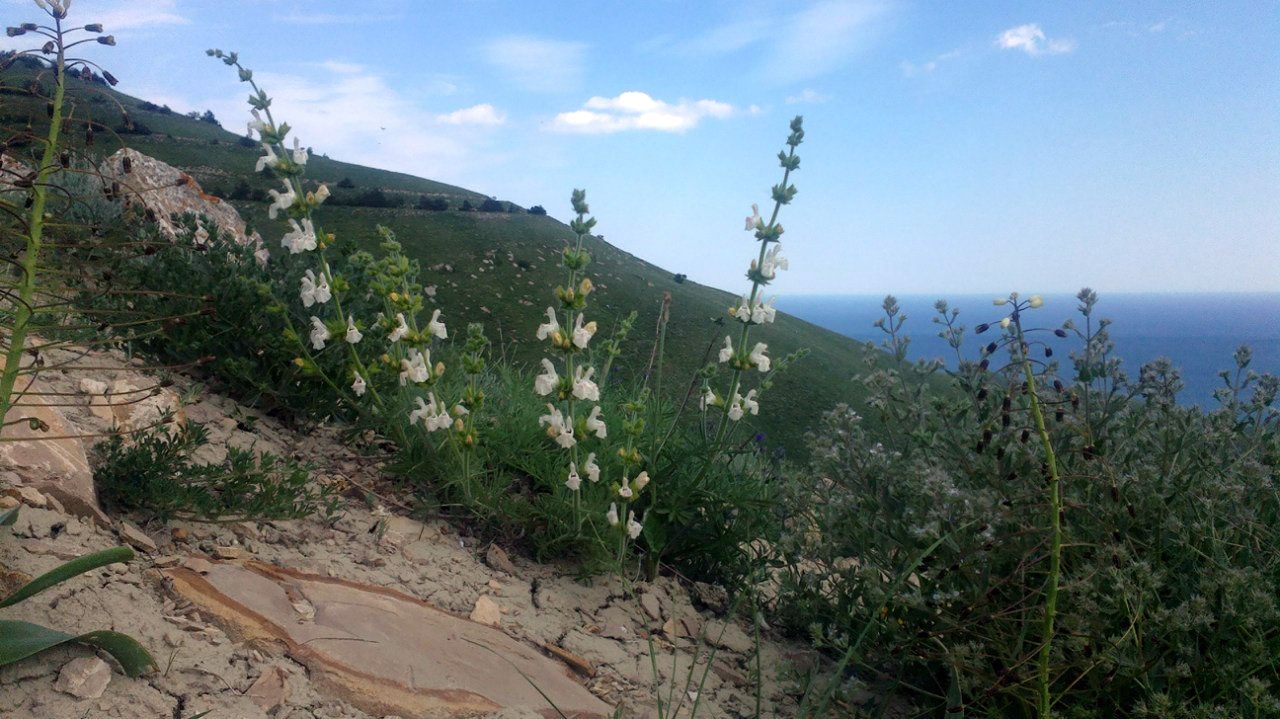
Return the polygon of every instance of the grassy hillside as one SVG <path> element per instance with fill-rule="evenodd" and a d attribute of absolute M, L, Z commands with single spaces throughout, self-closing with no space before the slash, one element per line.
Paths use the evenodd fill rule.
<path fill-rule="evenodd" d="M 466 321 L 483 321 L 509 357 L 535 363 L 543 351 L 532 335 L 551 296 L 550 288 L 562 278 L 557 256 L 571 230 L 551 217 L 518 212 L 466 212 L 456 209 L 466 201 L 477 207 L 486 195 L 438 182 L 315 156 L 308 164 L 308 179 L 336 187 L 341 202 L 375 189 L 396 200 L 415 206 L 422 196 L 445 199 L 453 209 L 443 211 L 327 204 L 320 214 L 325 228 L 353 247 L 377 247 L 376 223 L 391 227 L 410 254 L 422 262 L 424 284 L 438 286 L 435 299 L 448 322 L 459 329 Z M 666 386 L 673 388 L 687 384 L 693 372 L 706 361 L 708 347 L 724 338 L 726 309 L 737 296 L 690 281 L 676 282 L 672 273 L 595 238 L 589 246 L 595 260 L 591 269 L 599 288 L 592 311 L 606 335 L 617 320 L 633 309 L 640 313 L 627 353 L 618 362 L 625 371 L 643 371 L 649 359 L 657 314 L 665 291 L 672 294 L 672 321 L 668 332 Z M 243 136 L 105 88 L 76 82 L 74 116 L 95 122 L 95 151 L 106 155 L 125 145 L 179 167 L 198 180 L 211 195 L 243 197 L 245 183 L 251 192 L 276 185 L 268 177 L 253 172 L 258 150 L 240 143 Z M 840 401 L 856 401 L 859 389 L 849 378 L 861 370 L 868 350 L 859 343 L 780 312 L 776 324 L 758 329 L 758 338 L 768 343 L 775 358 L 804 346 L 812 354 L 789 374 L 781 376 L 762 408 L 762 423 L 770 439 L 794 451 L 800 448 L 804 431 L 814 423 L 821 411 Z M 45 103 L 21 90 L 33 77 L 29 70 L 11 69 L 0 77 L 0 126 L 7 134 L 45 122 Z M 266 203 L 249 198 L 232 201 L 242 214 L 276 248 L 281 227 L 266 220 Z M 755 248 L 745 237 L 741 243 L 744 268 Z M 131 116 L 136 130 L 123 134 L 122 109 Z M 230 127 L 240 129 L 243 118 L 219 118 Z M 548 209 L 567 213 L 570 188 L 565 188 L 565 206 Z M 600 217 L 600 227 L 607 230 L 610 218 Z"/>

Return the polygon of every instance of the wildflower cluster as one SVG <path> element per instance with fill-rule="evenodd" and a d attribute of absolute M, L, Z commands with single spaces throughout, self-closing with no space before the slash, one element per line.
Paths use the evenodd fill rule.
<path fill-rule="evenodd" d="M 376 261 L 368 258 L 364 281 L 358 292 L 350 279 L 334 271 L 326 255 L 335 238 L 321 230 L 314 213 L 331 194 L 324 183 L 309 190 L 304 181 L 309 152 L 295 135 L 290 141 L 290 125 L 276 121 L 271 110 L 272 99 L 255 83 L 252 71 L 241 64 L 237 53 L 211 49 L 207 54 L 236 69 L 240 79 L 253 89 L 248 99 L 253 119 L 247 124 L 250 135 L 257 135 L 263 153 L 256 163 L 256 172 L 268 172 L 280 180 L 280 189 L 269 189 L 268 217 L 288 223 L 280 243 L 288 255 L 304 259 L 307 265 L 298 280 L 297 299 L 307 320 L 304 328 L 298 329 L 286 311 L 287 337 L 298 345 L 297 366 L 342 393 L 354 407 L 366 407 L 385 418 L 401 404 L 391 397 L 405 393 L 411 398 L 406 425 L 421 428 L 428 433 L 454 428 L 465 443 L 474 443 L 474 428 L 462 419 L 469 413 L 467 401 L 450 404 L 432 390 L 446 369 L 442 361 L 432 362 L 431 343 L 449 338 L 437 308 L 423 327 L 417 320 L 424 307 L 423 293 L 415 281 L 417 265 L 404 256 L 391 231 L 379 226 L 384 256 Z M 358 317 L 352 309 L 372 299 L 381 307 L 374 317 Z M 343 362 L 321 361 L 321 353 L 335 344 L 342 346 Z M 391 422 L 392 436 L 402 441 L 406 438 L 404 423 Z"/>
<path fill-rule="evenodd" d="M 730 366 L 731 376 L 727 390 L 718 394 L 707 380 L 703 386 L 698 406 L 705 412 L 714 407 L 722 410 L 722 420 L 716 434 L 717 444 L 725 438 L 731 424 L 737 422 L 747 415 L 759 415 L 759 394 L 768 387 L 764 382 L 744 392 L 746 377 L 755 371 L 767 376 L 775 368 L 764 342 L 750 343 L 750 333 L 753 326 L 773 323 L 776 317 L 775 299 L 764 299 L 764 288 L 776 279 L 778 271 L 789 269 L 788 261 L 781 253 L 781 237 L 785 231 L 778 218 L 782 206 L 790 203 L 797 193 L 796 187 L 789 183 L 790 175 L 799 168 L 800 158 L 795 151 L 804 138 L 802 117 L 798 116 L 791 122 L 786 151 L 780 151 L 777 158 L 784 171 L 782 181 L 772 188 L 773 209 L 767 221 L 760 214 L 758 205 L 752 205 L 752 214 L 745 219 L 744 229 L 752 233 L 760 245 L 758 255 L 751 263 L 746 275 L 751 284 L 750 292 L 742 296 L 737 304 L 728 308 L 728 315 L 741 324 L 736 344 L 732 335 L 726 335 L 718 354 L 718 362 Z"/>

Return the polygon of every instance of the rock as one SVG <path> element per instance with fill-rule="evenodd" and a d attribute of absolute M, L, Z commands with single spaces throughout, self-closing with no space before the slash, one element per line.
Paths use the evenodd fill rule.
<path fill-rule="evenodd" d="M 750 637 L 734 622 L 709 621 L 706 626 L 705 637 L 707 642 L 717 647 L 740 653 L 748 653 L 754 649 L 754 640 Z"/>
<path fill-rule="evenodd" d="M 307 667 L 309 682 L 317 693 L 347 702 L 372 715 L 451 717 L 486 715 L 503 709 L 535 711 L 548 719 L 560 716 L 531 685 L 535 685 L 571 718 L 602 719 L 613 711 L 574 679 L 564 665 L 498 630 L 459 618 L 394 590 L 281 568 L 250 560 L 242 564 L 214 564 L 204 576 L 180 566 L 163 572 L 175 594 L 199 606 L 201 614 L 222 626 L 242 643 L 281 643 L 288 656 Z M 300 623 L 289 599 L 291 591 L 301 595 L 317 609 L 315 622 Z"/>
<path fill-rule="evenodd" d="M 572 630 L 565 635 L 560 644 L 563 648 L 597 664 L 606 664 L 617 665 L 628 661 L 631 657 L 630 653 L 617 641 L 588 634 L 578 630 Z"/>
<path fill-rule="evenodd" d="M 26 505 L 38 508 L 46 508 L 48 505 L 48 499 L 38 490 L 33 487 L 27 486 L 20 486 L 10 490 L 16 498 Z"/>
<path fill-rule="evenodd" d="M 693 587 L 694 597 L 706 608 L 718 613 L 722 613 L 728 608 L 728 597 L 727 592 L 723 587 L 702 582 L 694 582 Z"/>
<path fill-rule="evenodd" d="M 77 435 L 81 434 L 56 407 L 47 405 L 42 396 L 34 393 L 53 391 L 43 382 L 37 381 L 27 386 L 32 392 L 23 397 L 19 406 L 13 407 L 0 429 L 0 468 L 15 472 L 26 486 L 30 486 L 43 494 L 56 497 L 67 510 L 77 515 L 90 517 L 106 527 L 110 522 L 99 506 L 85 447 Z"/>
<path fill-rule="evenodd" d="M 265 712 L 269 712 L 278 706 L 288 701 L 293 693 L 288 681 L 288 673 L 276 664 L 267 667 L 253 684 L 244 693 Z"/>
<path fill-rule="evenodd" d="M 657 596 L 650 592 L 645 592 L 639 595 L 639 601 L 642 608 L 649 617 L 656 621 L 662 621 L 661 603 Z"/>
<path fill-rule="evenodd" d="M 475 622 L 492 626 L 499 626 L 501 622 L 501 609 L 495 601 L 486 595 L 481 595 L 476 601 L 473 609 L 470 615 L 470 619 Z"/>
<path fill-rule="evenodd" d="M 157 546 L 153 540 L 143 531 L 128 521 L 120 520 L 118 528 L 121 539 L 134 548 L 147 553 L 155 553 L 157 550 Z"/>
<path fill-rule="evenodd" d="M 245 222 L 232 205 L 204 192 L 196 181 L 185 173 L 161 161 L 129 148 L 125 148 L 116 152 L 101 163 L 99 170 L 106 184 L 118 183 L 125 206 L 137 204 L 153 213 L 158 227 L 163 234 L 172 239 L 176 238 L 176 227 L 172 216 L 188 213 L 207 216 L 224 236 L 229 237 L 239 244 L 261 245 L 262 240 L 257 233 L 247 234 Z M 124 158 L 130 160 L 130 172 L 124 172 Z"/>
<path fill-rule="evenodd" d="M 507 553 L 502 548 L 495 544 L 490 544 L 485 556 L 485 563 L 490 567 L 496 570 L 501 571 L 513 576 L 517 573 L 514 565 L 511 561 Z"/>
<path fill-rule="evenodd" d="M 80 657 L 70 661 L 62 667 L 54 685 L 55 689 L 80 699 L 95 699 L 101 697 L 110 681 L 111 669 L 104 661 L 96 657 Z"/>
<path fill-rule="evenodd" d="M 244 556 L 244 550 L 238 547 L 230 546 L 215 546 L 214 553 L 217 558 L 225 560 L 231 560 L 238 559 Z"/>

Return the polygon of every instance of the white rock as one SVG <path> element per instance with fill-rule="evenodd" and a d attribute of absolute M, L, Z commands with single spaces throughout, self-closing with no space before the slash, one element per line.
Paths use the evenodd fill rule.
<path fill-rule="evenodd" d="M 62 667 L 54 685 L 55 689 L 81 699 L 95 699 L 101 697 L 110 682 L 111 669 L 104 661 L 96 657 L 80 657 L 70 661 Z"/>
<path fill-rule="evenodd" d="M 470 615 L 470 619 L 475 622 L 492 626 L 499 626 L 501 621 L 501 609 L 495 601 L 486 595 L 483 595 L 478 598 Z"/>

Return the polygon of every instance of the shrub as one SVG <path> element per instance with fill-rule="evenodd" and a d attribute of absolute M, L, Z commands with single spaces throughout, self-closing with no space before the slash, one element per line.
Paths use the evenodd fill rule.
<path fill-rule="evenodd" d="M 1275 659 L 1280 654 L 1280 553 L 1271 550 L 1280 539 L 1280 434 L 1276 426 L 1277 380 L 1248 374 L 1249 352 L 1242 350 L 1215 412 L 1177 405 L 1178 375 L 1165 359 L 1144 366 L 1135 381 L 1124 376 L 1111 352 L 1105 323 L 1095 321 L 1096 294 L 1080 293 L 1084 330 L 1070 325 L 1055 331 L 1082 343 L 1065 370 L 1048 363 L 1042 379 L 1049 437 L 1061 464 L 1063 550 L 1056 633 L 1048 654 L 1053 714 L 1068 717 L 1166 717 L 1273 716 L 1280 710 Z M 782 621 L 834 645 L 868 625 L 876 636 L 861 658 L 861 676 L 884 706 L 906 696 L 938 717 L 957 704 L 978 715 L 1029 716 L 1038 704 L 1034 678 L 1050 572 L 1047 458 L 1037 444 L 1021 367 L 999 368 L 995 352 L 985 351 L 982 363 L 967 361 L 950 373 L 935 365 L 868 372 L 862 379 L 871 392 L 865 418 L 846 406 L 829 412 L 813 438 L 815 480 L 800 487 L 786 543 L 789 561 L 776 607 Z M 926 544 L 943 541 L 909 583 L 891 591 L 890 580 Z M 958 350 L 964 330 L 941 302 L 939 323 Z M 896 306 L 889 302 L 890 351 L 904 352 Z"/>
<path fill-rule="evenodd" d="M 481 204 L 478 211 L 491 213 L 496 212 L 505 212 L 505 207 L 503 203 L 493 198 L 486 198 Z"/>
<path fill-rule="evenodd" d="M 527 210 L 528 214 L 533 215 L 537 215 L 544 216 L 548 213 L 543 206 L 539 205 L 534 205 Z"/>
<path fill-rule="evenodd" d="M 96 467 L 93 475 L 101 500 L 108 509 L 143 513 L 149 518 L 165 521 L 174 518 L 213 522 L 284 519 L 335 515 L 339 501 L 330 486 L 314 486 L 306 467 L 273 454 L 228 447 L 225 460 L 217 464 L 194 464 L 191 453 L 208 443 L 203 426 L 190 421 L 180 428 L 163 427 L 129 439 L 113 436 L 95 446 Z"/>
<path fill-rule="evenodd" d="M 430 211 L 447 211 L 450 207 L 448 199 L 440 197 L 429 197 L 425 195 L 421 195 L 417 203 L 417 208 L 421 210 Z"/>

